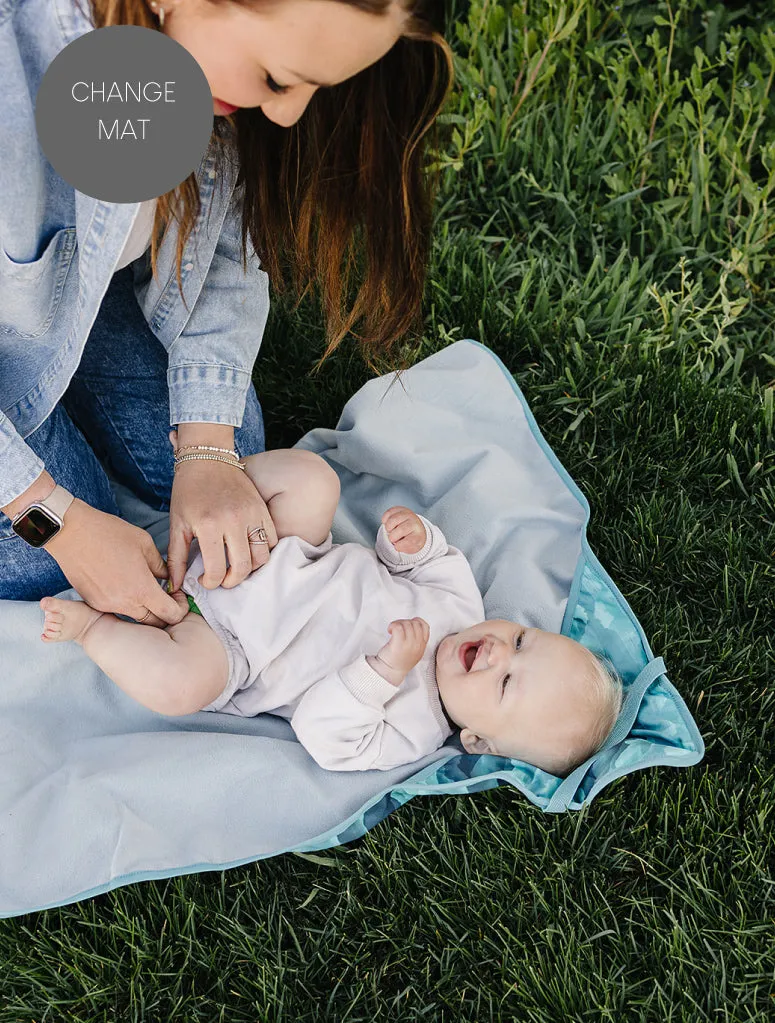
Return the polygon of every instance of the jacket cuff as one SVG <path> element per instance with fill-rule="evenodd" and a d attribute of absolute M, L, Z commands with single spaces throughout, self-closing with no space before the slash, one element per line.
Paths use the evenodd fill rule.
<path fill-rule="evenodd" d="M 365 655 L 361 655 L 357 660 L 340 670 L 339 675 L 344 685 L 359 702 L 378 709 L 382 709 L 389 699 L 398 692 L 398 688 L 386 680 L 368 664 Z"/>
<path fill-rule="evenodd" d="M 170 399 L 170 426 L 188 422 L 216 423 L 241 427 L 243 419 L 247 394 L 251 381 L 250 373 L 232 366 L 208 364 L 192 364 L 169 368 L 167 376 Z"/>
<path fill-rule="evenodd" d="M 25 442 L 13 427 L 7 418 L 0 412 L 0 465 L 2 465 L 2 474 L 0 478 L 0 507 L 7 505 L 17 498 L 35 482 L 44 470 L 45 466 L 42 460 Z"/>

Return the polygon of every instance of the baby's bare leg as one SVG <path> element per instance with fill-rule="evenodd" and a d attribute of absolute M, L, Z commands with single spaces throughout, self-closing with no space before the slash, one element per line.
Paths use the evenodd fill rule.
<path fill-rule="evenodd" d="M 83 602 L 44 597 L 40 604 L 46 614 L 43 638 L 48 642 L 71 639 L 81 645 L 90 658 L 126 693 L 148 708 L 164 715 L 185 715 L 202 709 L 223 691 L 228 677 L 227 654 L 220 641 L 201 616 L 189 612 L 181 622 L 163 629 L 123 621 L 108 613 L 101 613 Z"/>
<path fill-rule="evenodd" d="M 336 474 L 319 455 L 300 449 L 279 449 L 249 456 L 245 459 L 246 471 L 267 505 L 279 539 L 285 536 L 296 535 L 316 546 L 322 543 L 330 531 L 340 492 L 339 480 Z"/>

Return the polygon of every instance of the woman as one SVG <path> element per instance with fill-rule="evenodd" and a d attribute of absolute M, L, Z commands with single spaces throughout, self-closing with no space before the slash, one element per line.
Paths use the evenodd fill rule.
<path fill-rule="evenodd" d="M 429 246 L 430 198 L 422 171 L 423 142 L 451 84 L 451 53 L 433 25 L 432 0 L 147 0 L 0 0 L 0 59 L 7 98 L 0 120 L 0 503 L 0 598 L 34 600 L 72 585 L 92 606 L 154 624 L 178 622 L 182 612 L 154 577 L 182 581 L 191 540 L 197 536 L 203 554 L 205 587 L 235 586 L 267 559 L 275 538 L 267 508 L 235 460 L 264 447 L 262 417 L 250 377 L 268 313 L 268 279 L 280 290 L 286 265 L 299 295 L 316 280 L 327 317 L 328 354 L 357 323 L 366 356 L 385 351 L 418 320 Z M 185 47 L 198 60 L 212 89 L 215 120 L 210 147 L 199 168 L 180 187 L 148 204 L 110 204 L 78 194 L 58 177 L 39 151 L 33 117 L 35 94 L 45 68 L 63 47 L 86 31 L 115 24 L 158 28 Z M 120 519 L 104 467 L 154 507 L 171 511 L 167 567 L 146 532 Z M 365 271 L 349 310 L 350 268 L 360 260 Z M 174 467 L 169 427 L 176 427 L 180 463 Z"/>

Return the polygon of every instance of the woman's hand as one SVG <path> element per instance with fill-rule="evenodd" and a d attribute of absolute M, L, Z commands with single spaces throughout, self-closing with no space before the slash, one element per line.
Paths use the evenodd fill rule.
<path fill-rule="evenodd" d="M 85 601 L 98 610 L 126 615 L 150 625 L 174 624 L 180 621 L 186 612 L 160 586 L 156 579 L 167 578 L 167 568 L 150 535 L 145 531 L 117 517 L 97 510 L 76 498 L 66 512 L 63 528 L 46 544 L 46 550 L 54 557 L 67 579 Z"/>
<path fill-rule="evenodd" d="M 167 562 L 173 589 L 181 587 L 186 570 L 190 543 L 195 536 L 198 540 L 205 570 L 198 580 L 207 590 L 220 586 L 230 588 L 239 584 L 253 571 L 268 561 L 270 549 L 277 544 L 276 531 L 267 507 L 255 486 L 246 474 L 235 466 L 209 459 L 184 462 L 176 471 L 172 491 L 170 511 L 170 537 Z M 265 528 L 269 544 L 249 544 L 248 533 L 260 526 Z"/>

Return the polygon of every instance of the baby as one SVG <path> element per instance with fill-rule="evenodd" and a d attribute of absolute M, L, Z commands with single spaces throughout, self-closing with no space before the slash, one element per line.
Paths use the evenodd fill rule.
<path fill-rule="evenodd" d="M 438 527 L 403 506 L 385 511 L 373 551 L 356 543 L 333 545 L 330 532 L 339 495 L 339 479 L 321 457 L 295 449 L 264 452 L 245 459 L 246 471 L 266 503 L 279 537 L 268 562 L 235 587 L 206 590 L 201 583 L 203 560 L 194 543 L 182 590 L 173 595 L 188 612 L 178 624 L 161 628 L 125 621 L 78 601 L 44 598 L 44 642 L 74 640 L 122 690 L 147 707 L 166 716 L 208 710 L 247 716 L 270 712 L 288 719 L 298 739 L 321 767 L 332 770 L 384 770 L 414 762 L 440 747 L 459 725 L 461 743 L 470 754 L 488 753 L 516 758 L 561 776 L 595 752 L 613 726 L 621 705 L 621 685 L 616 676 L 583 646 L 566 637 L 504 620 L 485 621 L 482 599 L 465 556 L 447 543 Z"/>

